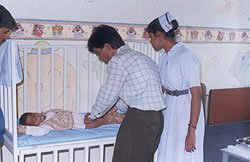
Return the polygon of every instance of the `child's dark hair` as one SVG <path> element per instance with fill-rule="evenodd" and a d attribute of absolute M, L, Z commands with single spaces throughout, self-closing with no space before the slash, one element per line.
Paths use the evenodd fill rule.
<path fill-rule="evenodd" d="M 10 13 L 4 6 L 0 5 L 0 28 L 4 28 L 5 27 L 11 30 L 16 30 L 17 28 L 17 27 L 16 23 L 14 19 Z"/>
<path fill-rule="evenodd" d="M 26 113 L 22 114 L 19 121 L 20 123 L 20 125 L 27 125 L 26 121 L 28 116 L 32 114 L 33 113 Z"/>
<path fill-rule="evenodd" d="M 94 28 L 92 33 L 88 41 L 88 49 L 90 52 L 94 52 L 93 48 L 103 48 L 105 43 L 111 44 L 110 45 L 113 49 L 117 49 L 124 45 L 126 45 L 125 44 L 121 37 L 115 28 L 112 27 L 107 25 L 100 25 Z"/>
<path fill-rule="evenodd" d="M 166 36 L 170 38 L 175 38 L 175 31 L 179 26 L 178 22 L 176 20 L 172 20 L 171 22 L 172 26 L 172 30 L 171 28 L 168 32 L 165 32 L 163 28 L 162 28 L 158 19 L 157 17 L 156 19 L 155 19 L 151 22 L 149 24 L 146 29 L 147 32 L 150 33 L 156 34 L 157 31 L 165 33 Z"/>

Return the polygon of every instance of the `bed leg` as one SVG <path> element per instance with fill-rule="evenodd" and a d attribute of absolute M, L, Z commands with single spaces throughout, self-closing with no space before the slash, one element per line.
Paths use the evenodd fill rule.
<path fill-rule="evenodd" d="M 53 152 L 53 162 L 57 162 L 58 160 L 58 152 L 59 151 L 55 150 Z"/>
<path fill-rule="evenodd" d="M 104 162 L 104 158 L 103 160 L 104 156 L 104 145 L 102 144 L 98 147 L 101 147 L 99 149 L 100 153 L 99 151 L 100 156 L 98 157 L 100 157 L 99 161 L 102 162 Z"/>
<path fill-rule="evenodd" d="M 37 162 L 41 162 L 41 152 L 37 152 Z"/>
<path fill-rule="evenodd" d="M 24 154 L 21 153 L 19 156 L 19 162 L 24 162 Z M 16 162 L 18 161 L 18 157 L 13 157 L 17 159 L 13 161 Z"/>
<path fill-rule="evenodd" d="M 89 160 L 89 146 L 86 146 L 85 149 L 85 161 L 83 162 L 88 162 Z"/>
<path fill-rule="evenodd" d="M 73 153 L 74 153 L 73 148 L 70 148 L 69 151 L 69 162 L 73 162 L 74 159 L 72 158 L 74 158 Z"/>

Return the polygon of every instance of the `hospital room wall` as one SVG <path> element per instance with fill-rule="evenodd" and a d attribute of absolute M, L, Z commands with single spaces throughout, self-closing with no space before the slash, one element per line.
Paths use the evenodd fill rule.
<path fill-rule="evenodd" d="M 210 1 L 202 0 L 199 1 L 195 0 L 191 0 L 187 1 L 183 0 L 137 0 L 136 2 L 133 0 L 73 0 L 70 1 L 66 0 L 39 0 L 34 1 L 30 0 L 19 1 L 13 0 L 1 0 L 1 4 L 11 11 L 12 14 L 15 18 L 30 19 L 66 20 L 79 21 L 125 23 L 146 24 L 155 18 L 167 11 L 168 11 L 174 15 L 182 26 L 192 26 L 215 27 L 235 27 L 248 28 L 250 23 L 248 7 L 250 5 L 250 1 L 238 0 L 214 0 Z"/>
<path fill-rule="evenodd" d="M 235 63 L 239 66 L 242 62 L 236 58 L 243 58 L 245 62 L 248 62 L 248 54 L 250 50 L 248 35 L 244 40 L 240 34 L 245 31 L 250 36 L 250 12 L 246 6 L 250 6 L 250 1 L 238 0 L 215 0 L 209 1 L 203 0 L 199 1 L 195 0 L 191 0 L 187 1 L 183 0 L 140 0 L 136 1 L 130 0 L 108 0 L 104 1 L 98 0 L 53 0 L 55 1 L 45 0 L 36 1 L 28 0 L 23 1 L 7 0 L 1 0 L 1 3 L 9 9 L 15 18 L 22 19 L 32 19 L 56 21 L 83 21 L 87 23 L 95 22 L 119 24 L 137 24 L 146 25 L 153 19 L 167 11 L 169 11 L 176 17 L 180 24 L 184 29 L 185 34 L 192 32 L 198 28 L 203 37 L 196 40 L 184 41 L 193 50 L 197 53 L 201 62 L 201 81 L 207 85 L 207 92 L 212 89 L 249 86 L 250 78 L 243 77 L 249 72 L 248 66 L 244 67 L 236 67 Z M 229 30 L 234 32 L 239 35 L 239 39 L 235 44 L 232 40 L 226 41 L 219 41 L 216 34 L 220 32 L 229 39 Z M 215 41 L 211 42 L 204 38 L 205 31 L 213 31 Z M 244 73 L 237 73 L 237 68 L 242 71 L 243 68 Z M 191 31 L 185 30 L 185 26 L 191 28 Z"/>

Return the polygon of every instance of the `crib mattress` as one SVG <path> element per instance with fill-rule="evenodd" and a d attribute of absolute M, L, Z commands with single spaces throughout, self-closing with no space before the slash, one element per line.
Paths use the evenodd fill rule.
<path fill-rule="evenodd" d="M 119 129 L 120 124 L 110 124 L 108 125 L 103 125 L 97 128 L 87 129 L 82 129 L 62 130 L 64 131 L 58 130 L 54 130 L 43 136 L 38 136 L 22 135 L 18 135 L 18 147 L 36 146 L 40 145 L 49 144 L 61 143 L 66 142 L 70 142 L 82 140 L 86 140 L 103 138 L 112 137 L 116 136 Z M 12 137 L 7 137 L 10 138 Z"/>

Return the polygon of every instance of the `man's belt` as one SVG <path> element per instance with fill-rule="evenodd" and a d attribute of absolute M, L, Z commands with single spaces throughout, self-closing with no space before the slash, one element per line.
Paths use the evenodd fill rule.
<path fill-rule="evenodd" d="M 189 90 L 188 89 L 182 90 L 181 90 L 177 91 L 179 90 L 171 91 L 167 89 L 166 88 L 165 94 L 171 95 L 174 96 L 184 95 L 189 93 Z"/>

